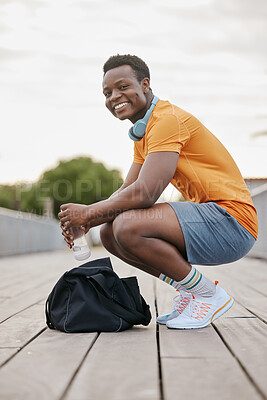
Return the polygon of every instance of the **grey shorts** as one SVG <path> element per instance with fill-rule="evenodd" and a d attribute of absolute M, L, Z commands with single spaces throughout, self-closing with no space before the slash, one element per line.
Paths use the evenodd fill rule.
<path fill-rule="evenodd" d="M 256 240 L 240 223 L 223 208 L 213 202 L 199 204 L 190 202 L 168 202 L 175 212 L 183 232 L 185 243 L 188 262 L 192 264 L 205 265 L 218 265 L 233 262 L 245 256 L 253 246 Z"/>

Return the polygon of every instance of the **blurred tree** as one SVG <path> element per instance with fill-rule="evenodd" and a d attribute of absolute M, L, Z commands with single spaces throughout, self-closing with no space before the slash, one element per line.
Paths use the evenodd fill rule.
<path fill-rule="evenodd" d="M 60 205 L 64 203 L 73 202 L 83 204 L 90 204 L 107 198 L 122 185 L 123 181 L 120 172 L 115 169 L 109 170 L 100 162 L 95 162 L 90 158 L 84 157 L 80 157 L 67 161 L 61 161 L 56 168 L 45 171 L 41 177 L 36 183 L 29 185 L 24 184 L 13 186 L 4 185 L 0 186 L 0 206 L 8 208 L 19 209 L 26 212 L 31 212 L 42 215 L 46 213 L 45 206 L 47 198 L 53 199 L 53 213 L 56 218 L 60 209 Z"/>
<path fill-rule="evenodd" d="M 45 198 L 50 197 L 53 201 L 53 209 L 54 215 L 56 218 L 62 203 L 70 203 L 91 204 L 101 200 L 107 199 L 111 194 L 121 186 L 123 181 L 119 170 L 108 170 L 101 162 L 94 162 L 91 158 L 85 157 L 81 157 L 66 161 L 61 161 L 56 168 L 44 172 L 37 184 L 33 186 L 28 194 L 28 198 L 26 202 L 28 208 L 32 208 L 34 201 L 37 208 L 37 214 L 39 208 L 43 206 Z M 42 208 L 42 214 L 45 212 Z"/>
<path fill-rule="evenodd" d="M 15 186 L 11 185 L 1 185 L 0 188 L 0 207 L 10 208 L 12 209 L 16 209 L 16 190 Z"/>
<path fill-rule="evenodd" d="M 95 162 L 90 158 L 84 157 L 80 157 L 69 161 L 61 161 L 56 168 L 46 171 L 38 182 L 36 198 L 41 200 L 48 196 L 54 200 L 54 215 L 57 216 L 61 204 L 71 202 L 83 204 L 90 204 L 107 198 L 122 185 L 123 181 L 120 173 L 117 169 L 109 170 L 100 162 Z"/>

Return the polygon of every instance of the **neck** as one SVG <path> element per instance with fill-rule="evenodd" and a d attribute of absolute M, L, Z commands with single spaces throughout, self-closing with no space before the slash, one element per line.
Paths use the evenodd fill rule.
<path fill-rule="evenodd" d="M 134 124 L 137 120 L 142 119 L 145 115 L 147 111 L 150 107 L 154 96 L 153 92 L 150 89 L 146 96 L 147 101 L 146 104 L 146 105 L 143 110 L 139 112 L 138 115 L 135 115 L 134 118 L 130 119 L 130 121 Z"/>
<path fill-rule="evenodd" d="M 152 91 L 150 90 L 147 95 L 147 102 L 145 114 L 146 112 L 150 107 L 152 102 L 152 101 L 154 97 L 154 95 Z"/>

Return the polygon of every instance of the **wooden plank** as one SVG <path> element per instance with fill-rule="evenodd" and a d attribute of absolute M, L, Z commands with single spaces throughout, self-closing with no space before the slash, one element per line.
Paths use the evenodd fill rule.
<path fill-rule="evenodd" d="M 254 290 L 260 292 L 263 296 L 267 296 L 267 275 L 266 277 L 267 262 L 264 260 L 251 259 L 251 258 L 246 257 L 231 264 L 227 264 L 216 267 L 212 267 L 215 273 L 219 272 L 220 276 L 222 275 L 227 277 L 231 277 L 231 279 L 246 287 L 249 287 Z M 204 273 L 210 269 L 210 267 L 204 267 L 203 271 Z"/>
<path fill-rule="evenodd" d="M 160 351 L 161 357 L 186 358 L 218 358 L 222 359 L 231 358 L 231 355 L 213 328 L 209 326 L 204 329 L 181 330 L 169 329 L 165 326 L 161 324 L 160 329 Z"/>
<path fill-rule="evenodd" d="M 242 399 L 243 400 L 262 400 L 262 398 L 253 386 L 249 382 L 234 358 L 225 362 L 223 358 L 202 359 L 192 358 L 161 358 L 163 381 L 164 400 L 182 399 L 199 400 L 215 399 L 226 400 Z"/>
<path fill-rule="evenodd" d="M 0 322 L 4 321 L 11 316 L 39 302 L 48 296 L 55 282 L 55 278 L 50 278 L 48 281 L 41 284 L 35 288 L 25 293 L 20 294 L 16 297 L 8 299 L 4 301 L 0 310 Z"/>
<path fill-rule="evenodd" d="M 81 363 L 96 336 L 96 333 L 80 334 L 67 334 L 60 332 L 47 330 L 24 348 L 13 358 L 1 368 L 0 381 L 0 398 L 4 399 L 29 400 L 46 400 L 48 399 L 53 400 L 61 398 L 65 390 Z"/>
<path fill-rule="evenodd" d="M 267 293 L 267 277 L 266 273 L 267 265 L 267 260 L 259 259 L 255 259 L 248 257 L 244 257 L 244 258 L 232 264 L 233 267 L 231 272 L 235 274 L 239 274 L 239 279 L 242 278 L 248 284 L 254 285 L 255 282 L 257 282 L 257 290 L 261 291 L 266 297 Z"/>
<path fill-rule="evenodd" d="M 98 399 L 121 400 L 155 400 L 159 399 L 158 374 L 157 358 L 155 338 L 155 333 L 153 328 L 143 328 L 135 327 L 130 330 L 118 333 L 102 333 L 89 353 L 66 397 L 66 400 L 94 400 Z"/>
<path fill-rule="evenodd" d="M 67 249 L 64 250 L 49 252 L 32 253 L 21 255 L 2 257 L 0 259 L 0 269 L 6 278 L 12 278 L 16 276 L 26 276 L 26 279 L 30 277 L 26 275 L 31 274 L 34 270 L 40 270 L 44 273 L 50 270 L 54 270 L 57 266 L 66 264 L 66 269 L 73 265 L 77 264 L 77 263 L 72 256 L 72 252 Z"/>
<path fill-rule="evenodd" d="M 42 305 L 35 305 L 7 320 L 0 325 L 0 347 L 21 347 L 33 336 L 34 336 L 39 332 L 46 326 L 45 322 L 44 309 Z"/>
<path fill-rule="evenodd" d="M 9 359 L 20 350 L 20 348 L 13 347 L 11 348 L 0 348 L 0 367 Z"/>
<path fill-rule="evenodd" d="M 214 324 L 229 347 L 241 363 L 252 379 L 256 384 L 263 394 L 267 397 L 267 331 L 266 324 L 256 318 L 234 318 L 230 319 L 222 318 L 215 321 Z"/>
<path fill-rule="evenodd" d="M 1 289 L 1 296 L 5 297 L 7 303 L 9 298 L 17 297 L 23 295 L 27 292 L 33 289 L 38 288 L 39 285 L 46 281 L 50 281 L 52 277 L 55 280 L 58 274 L 59 273 L 51 272 L 44 274 L 46 275 L 40 274 L 40 270 L 34 274 L 32 274 L 28 275 L 26 280 L 24 275 L 23 277 L 22 275 L 20 279 L 15 280 L 4 288 Z"/>
<path fill-rule="evenodd" d="M 151 276 L 131 267 L 117 259 L 112 258 L 114 268 L 120 276 L 129 276 L 136 275 L 138 278 L 141 292 L 145 299 L 150 304 L 153 320 L 148 327 L 137 326 L 127 331 L 116 333 L 102 333 L 85 360 L 66 396 L 66 400 L 95 400 L 99 399 L 120 400 L 156 400 L 160 399 L 158 373 L 158 363 L 156 334 L 153 285 L 155 280 Z"/>
<path fill-rule="evenodd" d="M 46 327 L 44 313 L 44 307 L 41 305 L 35 305 L 24 311 L 7 320 L 0 325 L 0 347 L 2 350 L 5 348 L 14 348 L 14 352 L 8 351 L 6 352 L 2 351 L 0 366 L 9 359 L 11 355 L 15 354 L 19 350 L 24 346 L 33 338 L 37 335 Z"/>
<path fill-rule="evenodd" d="M 42 282 L 48 280 L 52 277 L 57 277 L 70 267 L 73 262 L 73 260 L 70 253 L 62 251 L 60 252 L 55 252 L 41 253 L 12 257 L 6 257 L 0 260 L 0 272 L 4 277 L 0 291 L 0 296 L 16 296 L 25 292 L 37 286 Z M 7 272 L 6 267 L 10 267 Z M 12 293 L 10 293 L 10 288 L 12 288 Z"/>
<path fill-rule="evenodd" d="M 42 253 L 12 257 L 6 257 L 0 260 L 0 273 L 5 276 L 7 266 L 10 272 L 10 286 L 5 289 L 1 288 L 0 295 L 2 297 L 4 292 L 7 295 L 1 300 L 0 321 L 1 321 L 33 304 L 48 294 L 53 282 L 57 279 L 60 273 L 59 270 L 63 270 L 66 258 L 64 258 L 65 252 L 55 252 L 51 253 Z"/>
<path fill-rule="evenodd" d="M 223 314 L 220 318 L 256 318 L 253 314 L 248 311 L 247 309 L 237 302 L 235 301 L 233 305 L 227 312 Z"/>

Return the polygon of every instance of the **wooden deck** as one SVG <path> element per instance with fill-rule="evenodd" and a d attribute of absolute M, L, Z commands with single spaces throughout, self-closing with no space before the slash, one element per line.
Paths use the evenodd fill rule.
<path fill-rule="evenodd" d="M 176 294 L 174 289 L 162 282 L 132 268 L 116 258 L 112 258 L 114 268 L 120 276 L 137 275 L 143 296 L 151 306 L 153 319 L 148 327 L 138 326 L 120 333 L 110 333 L 66 334 L 46 329 L 44 313 L 44 302 L 53 285 L 64 271 L 76 265 L 71 252 L 67 251 L 34 254 L 0 259 L 1 280 L 0 285 L 0 400 L 7 400 L 64 400 L 169 400 L 187 398 L 191 400 L 212 399 L 264 399 L 267 395 L 267 286 L 267 261 L 246 258 L 233 264 L 217 268 L 201 267 L 201 271 L 210 278 L 219 280 L 221 285 L 235 298 L 235 303 L 231 310 L 208 327 L 203 329 L 187 331 L 168 330 L 165 326 L 159 326 L 155 323 L 156 313 L 162 314 L 170 310 L 172 297 Z M 93 259 L 108 255 L 101 247 L 93 250 Z"/>

